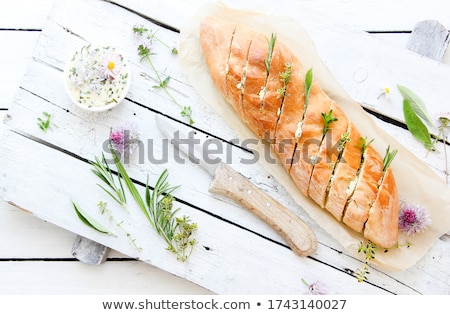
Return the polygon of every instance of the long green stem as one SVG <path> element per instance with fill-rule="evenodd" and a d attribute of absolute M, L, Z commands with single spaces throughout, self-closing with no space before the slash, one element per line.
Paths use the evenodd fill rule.
<path fill-rule="evenodd" d="M 157 77 L 158 81 L 159 81 L 159 85 L 165 92 L 170 99 L 182 109 L 183 109 L 182 105 L 177 102 L 176 100 L 168 90 L 163 84 L 163 79 L 162 81 L 161 77 L 155 67 L 149 55 L 147 55 L 146 58 L 149 62 L 152 69 Z"/>

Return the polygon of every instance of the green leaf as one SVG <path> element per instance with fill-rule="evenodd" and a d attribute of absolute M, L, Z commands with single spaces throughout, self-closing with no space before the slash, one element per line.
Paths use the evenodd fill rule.
<path fill-rule="evenodd" d="M 404 98 L 403 105 L 403 110 L 406 124 L 408 129 L 415 138 L 423 144 L 428 149 L 434 149 L 430 134 L 428 129 L 416 113 L 413 108 L 410 101 Z"/>
<path fill-rule="evenodd" d="M 272 33 L 271 35 L 271 39 L 268 42 L 268 55 L 266 59 L 264 61 L 267 74 L 269 74 L 270 70 L 270 65 L 272 58 L 274 48 L 277 37 L 276 34 Z"/>
<path fill-rule="evenodd" d="M 113 233 L 111 232 L 105 227 L 83 210 L 74 202 L 72 201 L 73 206 L 76 213 L 80 220 L 88 226 L 102 233 L 113 235 Z"/>
<path fill-rule="evenodd" d="M 122 178 L 126 187 L 127 187 L 133 198 L 138 205 L 141 209 L 146 217 L 150 222 L 150 217 L 143 200 L 132 180 L 129 176 L 124 167 L 117 156 L 117 155 L 112 147 L 111 143 L 110 145 L 110 150 L 115 164 L 118 172 L 119 174 Z"/>
<path fill-rule="evenodd" d="M 313 77 L 313 71 L 311 67 L 306 74 L 305 79 L 305 113 L 308 106 L 309 102 L 310 92 L 312 87 Z"/>
<path fill-rule="evenodd" d="M 404 99 L 408 101 L 409 102 L 411 107 L 417 115 L 421 118 L 431 127 L 435 128 L 435 126 L 426 109 L 424 101 L 416 94 L 408 88 L 404 86 L 400 85 L 397 85 L 398 89 L 402 95 Z"/>

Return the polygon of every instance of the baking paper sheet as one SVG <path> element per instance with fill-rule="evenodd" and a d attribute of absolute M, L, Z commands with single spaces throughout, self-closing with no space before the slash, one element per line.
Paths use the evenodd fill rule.
<path fill-rule="evenodd" d="M 364 137 L 375 140 L 373 145 L 383 157 L 387 145 L 399 150 L 392 165 L 400 195 L 408 200 L 426 207 L 433 224 L 423 233 L 408 237 L 400 231 L 399 244 L 413 243 L 410 247 L 403 246 L 391 249 L 386 253 L 382 250 L 378 251 L 372 263 L 385 268 L 395 270 L 403 270 L 415 264 L 428 250 L 439 237 L 450 230 L 450 190 L 443 181 L 423 162 L 418 159 L 395 139 L 378 127 L 368 114 L 347 94 L 332 75 L 319 57 L 313 42 L 303 27 L 297 22 L 290 18 L 269 13 L 242 11 L 237 11 L 218 3 L 216 4 L 207 4 L 198 11 L 181 30 L 180 52 L 179 60 L 188 79 L 204 100 L 220 114 L 242 139 L 256 138 L 254 134 L 244 125 L 232 108 L 224 99 L 212 81 L 202 51 L 199 38 L 199 23 L 207 16 L 221 17 L 236 23 L 244 24 L 266 34 L 269 39 L 272 32 L 277 34 L 277 39 L 287 44 L 302 63 L 306 69 L 313 68 L 315 80 L 329 96 L 337 102 Z M 281 164 L 270 164 L 260 158 L 260 163 L 283 185 L 301 207 L 326 231 L 338 240 L 349 254 L 355 257 L 364 258 L 357 251 L 360 241 L 366 241 L 361 234 L 352 231 L 336 220 L 323 209 L 299 191 Z M 261 145 L 257 148 L 262 156 L 265 149 Z"/>

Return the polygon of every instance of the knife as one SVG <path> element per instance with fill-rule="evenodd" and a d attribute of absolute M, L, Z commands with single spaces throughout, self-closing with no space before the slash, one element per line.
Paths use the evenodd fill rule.
<path fill-rule="evenodd" d="M 232 199 L 236 201 L 252 212 L 275 230 L 286 242 L 293 252 L 300 256 L 307 256 L 313 254 L 317 248 L 317 241 L 314 233 L 302 219 L 287 209 L 281 204 L 256 186 L 226 163 L 225 163 L 218 157 L 206 160 L 202 151 L 204 147 L 199 139 L 195 139 L 196 146 L 188 148 L 179 144 L 194 140 L 192 131 L 188 135 L 183 133 L 171 120 L 157 113 L 155 119 L 158 127 L 164 136 L 180 151 L 187 155 L 191 161 L 198 164 L 204 168 L 213 178 L 210 184 L 209 192 L 222 195 Z"/>

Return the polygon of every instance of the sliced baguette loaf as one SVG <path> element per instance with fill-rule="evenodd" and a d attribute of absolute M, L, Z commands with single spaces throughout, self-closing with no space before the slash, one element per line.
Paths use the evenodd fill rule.
<path fill-rule="evenodd" d="M 235 110 L 240 119 L 244 121 L 258 138 L 269 140 L 281 163 L 301 192 L 315 201 L 321 208 L 325 209 L 335 218 L 356 232 L 362 233 L 369 240 L 385 248 L 390 248 L 396 244 L 398 237 L 398 216 L 400 205 L 396 184 L 391 168 L 386 168 L 380 155 L 370 144 L 365 146 L 364 138 L 337 104 L 313 80 L 308 99 L 306 95 L 305 80 L 307 71 L 287 46 L 275 37 L 260 33 L 245 26 L 212 17 L 208 17 L 201 22 L 200 33 L 200 41 L 211 76 L 219 91 Z M 324 121 L 326 116 L 333 118 L 328 125 Z"/>

